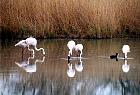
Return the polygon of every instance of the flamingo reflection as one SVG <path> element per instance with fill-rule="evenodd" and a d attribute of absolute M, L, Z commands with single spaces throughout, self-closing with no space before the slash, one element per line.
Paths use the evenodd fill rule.
<path fill-rule="evenodd" d="M 70 61 L 72 60 L 68 59 L 68 66 L 67 73 L 68 77 L 74 77 L 75 75 L 75 70 L 78 72 L 82 72 L 83 70 L 83 66 L 81 58 L 77 58 L 80 59 L 77 61 L 79 62 L 75 64 L 75 68 L 73 68 L 73 65 Z"/>
<path fill-rule="evenodd" d="M 74 77 L 75 75 L 75 68 L 74 70 L 71 63 L 68 63 L 68 67 L 67 72 L 68 77 Z"/>
<path fill-rule="evenodd" d="M 127 60 L 125 60 L 125 62 L 122 66 L 122 68 L 123 72 L 128 73 L 130 68 L 131 67 L 127 64 Z"/>
<path fill-rule="evenodd" d="M 37 68 L 36 63 L 38 62 L 43 63 L 45 59 L 44 55 L 42 60 L 39 60 L 37 59 L 33 62 L 35 63 L 30 63 L 30 59 L 34 59 L 34 54 L 33 56 L 28 58 L 28 60 L 24 60 L 20 62 L 15 62 L 15 64 L 26 71 L 26 72 L 31 73 L 36 72 Z"/>
<path fill-rule="evenodd" d="M 75 63 L 75 68 L 78 72 L 82 72 L 83 70 L 83 66 L 81 58 L 80 59 L 79 61 L 76 65 Z"/>

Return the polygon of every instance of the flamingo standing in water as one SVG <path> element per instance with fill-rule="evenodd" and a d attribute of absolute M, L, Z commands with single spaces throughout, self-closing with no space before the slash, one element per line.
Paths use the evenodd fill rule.
<path fill-rule="evenodd" d="M 125 59 L 127 59 L 127 53 L 130 52 L 130 48 L 129 45 L 123 45 L 122 50 L 125 55 L 124 56 Z"/>
<path fill-rule="evenodd" d="M 75 51 L 76 51 L 80 53 L 80 59 L 82 55 L 83 45 L 82 44 L 78 44 L 74 47 Z"/>
<path fill-rule="evenodd" d="M 72 50 L 73 50 L 75 46 L 75 42 L 72 40 L 67 43 L 67 47 L 69 48 L 68 59 L 69 59 L 72 54 Z"/>
<path fill-rule="evenodd" d="M 33 52 L 33 56 L 34 54 L 34 50 L 29 48 L 30 44 L 32 46 L 34 46 L 35 50 L 39 51 L 40 50 L 44 51 L 43 52 L 44 55 L 45 53 L 45 52 L 43 48 L 39 48 L 39 50 L 36 46 L 37 44 L 37 40 L 35 38 L 31 37 L 27 38 L 26 40 L 22 40 L 20 41 L 16 44 L 14 45 L 17 46 L 22 46 L 23 48 L 28 47 L 28 50 Z"/>

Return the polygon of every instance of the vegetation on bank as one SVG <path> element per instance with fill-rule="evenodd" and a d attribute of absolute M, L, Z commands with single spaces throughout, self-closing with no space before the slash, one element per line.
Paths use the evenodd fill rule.
<path fill-rule="evenodd" d="M 139 30 L 140 32 L 140 1 L 138 0 L 1 0 L 0 3 L 1 8 L 0 9 L 1 13 L 0 18 L 0 26 L 1 38 L 24 38 L 29 36 L 30 35 L 40 38 L 110 38 L 115 37 L 136 36 L 140 35 Z"/>

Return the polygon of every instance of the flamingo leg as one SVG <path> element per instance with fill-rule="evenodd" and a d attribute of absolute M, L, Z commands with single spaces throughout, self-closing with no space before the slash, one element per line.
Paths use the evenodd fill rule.
<path fill-rule="evenodd" d="M 127 59 L 127 53 L 125 53 L 125 59 Z"/>

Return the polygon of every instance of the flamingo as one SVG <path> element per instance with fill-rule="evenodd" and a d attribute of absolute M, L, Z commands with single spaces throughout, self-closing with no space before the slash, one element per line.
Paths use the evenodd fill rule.
<path fill-rule="evenodd" d="M 77 44 L 77 46 L 76 44 L 74 48 L 75 50 L 76 51 L 80 53 L 80 59 L 82 55 L 83 45 L 81 44 Z"/>
<path fill-rule="evenodd" d="M 73 50 L 75 46 L 75 42 L 72 40 L 67 43 L 67 47 L 69 48 L 68 59 L 69 59 L 72 54 L 72 50 Z"/>
<path fill-rule="evenodd" d="M 39 48 L 39 49 L 36 47 L 37 43 L 37 40 L 35 38 L 31 37 L 27 38 L 26 40 L 22 40 L 20 41 L 16 44 L 15 45 L 15 46 L 19 46 L 24 47 L 22 48 L 28 47 L 28 50 L 33 52 L 33 56 L 34 54 L 34 50 L 29 48 L 30 44 L 32 46 L 34 46 L 35 50 L 39 51 L 40 50 L 42 50 L 44 55 L 45 55 L 45 52 L 43 48 Z"/>
<path fill-rule="evenodd" d="M 127 53 L 130 52 L 130 48 L 129 45 L 123 45 L 122 50 L 125 55 L 124 58 L 127 58 Z"/>
<path fill-rule="evenodd" d="M 70 57 L 72 54 L 72 50 L 74 50 L 80 53 L 80 59 L 82 55 L 83 45 L 81 44 L 77 44 L 77 46 L 73 40 L 70 40 L 67 45 L 68 49 L 69 47 L 68 59 L 70 59 Z"/>

